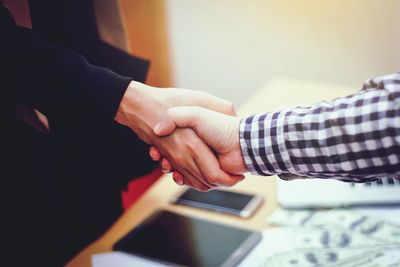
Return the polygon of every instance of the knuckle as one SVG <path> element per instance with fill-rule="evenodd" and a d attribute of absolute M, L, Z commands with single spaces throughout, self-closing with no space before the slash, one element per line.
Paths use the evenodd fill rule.
<path fill-rule="evenodd" d="M 197 155 L 200 148 L 201 148 L 202 142 L 194 133 L 188 133 L 180 139 L 181 146 L 191 152 L 192 155 L 195 156 Z"/>
<path fill-rule="evenodd" d="M 198 151 L 201 144 L 200 145 L 200 140 L 199 140 L 196 138 L 195 138 L 191 140 L 187 140 L 185 143 L 185 145 L 191 152 L 196 154 L 197 150 Z"/>
<path fill-rule="evenodd" d="M 185 165 L 185 157 L 181 156 L 183 155 L 177 154 L 175 154 L 173 159 L 174 165 L 178 166 L 176 167 L 181 167 Z"/>

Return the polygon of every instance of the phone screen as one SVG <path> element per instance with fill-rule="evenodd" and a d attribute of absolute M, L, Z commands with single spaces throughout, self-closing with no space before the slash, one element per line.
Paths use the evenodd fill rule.
<path fill-rule="evenodd" d="M 214 190 L 207 192 L 201 192 L 191 189 L 189 189 L 181 195 L 177 200 L 176 203 L 188 205 L 197 207 L 204 208 L 232 213 L 237 214 L 244 209 L 254 196 L 254 195 L 245 194 L 241 193 L 231 192 L 220 190 Z"/>

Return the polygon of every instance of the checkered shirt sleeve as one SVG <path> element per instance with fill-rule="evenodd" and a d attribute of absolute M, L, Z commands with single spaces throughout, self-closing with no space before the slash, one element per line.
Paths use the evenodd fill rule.
<path fill-rule="evenodd" d="M 240 124 L 240 145 L 247 168 L 252 174 L 261 175 L 278 175 L 284 179 L 307 177 L 312 178 L 332 178 L 352 182 L 362 182 L 374 180 L 384 176 L 400 179 L 400 73 L 394 74 L 367 80 L 361 90 L 355 94 L 330 101 L 323 101 L 309 107 L 299 107 L 268 113 L 254 115 L 243 119 Z"/>

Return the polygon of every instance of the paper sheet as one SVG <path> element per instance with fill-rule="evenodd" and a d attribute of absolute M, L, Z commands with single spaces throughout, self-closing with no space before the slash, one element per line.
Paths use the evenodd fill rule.
<path fill-rule="evenodd" d="M 169 265 L 165 265 L 147 260 L 139 257 L 120 252 L 111 252 L 107 253 L 97 254 L 92 256 L 92 267 L 111 267 L 109 266 L 127 267 L 137 266 L 144 267 L 164 267 Z"/>
<path fill-rule="evenodd" d="M 290 240 L 287 236 L 285 231 L 281 228 L 270 228 L 262 231 L 262 239 L 257 245 L 237 267 L 248 267 L 259 266 L 264 262 L 265 262 L 267 258 L 277 253 L 287 251 L 288 247 L 290 247 Z"/>

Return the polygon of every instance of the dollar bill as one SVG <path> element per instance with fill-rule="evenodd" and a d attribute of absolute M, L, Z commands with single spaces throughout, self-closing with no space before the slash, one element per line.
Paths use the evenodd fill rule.
<path fill-rule="evenodd" d="M 374 253 L 378 253 L 374 247 L 354 247 L 352 248 L 342 248 L 320 249 L 299 249 L 292 251 L 281 253 L 276 254 L 265 261 L 261 266 L 264 267 L 303 267 L 326 266 L 336 266 L 336 265 L 346 261 L 354 261 L 360 258 L 364 258 Z"/>
<path fill-rule="evenodd" d="M 311 223 L 315 218 L 315 216 L 320 216 L 324 213 L 326 213 L 325 211 L 305 210 L 288 210 L 280 208 L 276 210 L 268 217 L 267 222 L 271 224 L 287 226 L 302 226 L 311 225 Z"/>
<path fill-rule="evenodd" d="M 352 256 L 355 252 L 359 253 L 367 245 L 369 250 L 381 246 L 377 241 L 355 233 L 341 229 L 326 229 L 322 227 L 310 227 L 282 227 L 270 228 L 263 231 L 263 240 L 240 266 L 246 267 L 263 265 L 265 261 L 272 265 L 271 261 L 278 255 L 290 255 L 295 252 L 298 257 L 302 253 L 309 253 L 304 255 L 304 259 L 312 260 L 312 258 L 318 259 L 320 255 L 325 255 L 322 253 L 330 253 L 327 257 L 331 254 L 333 258 L 341 259 L 347 255 Z M 339 251 L 339 256 L 332 254 L 332 250 Z M 283 260 L 280 256 L 279 267 Z M 311 252 L 315 252 L 313 255 Z M 302 262 L 298 260 L 297 262 Z M 316 261 L 320 262 L 321 260 Z"/>
<path fill-rule="evenodd" d="M 345 248 L 359 246 L 375 246 L 380 245 L 385 243 L 382 241 L 366 237 L 356 232 L 352 232 L 341 228 L 327 227 L 287 227 L 286 230 L 288 239 L 291 240 L 292 244 L 291 249 L 308 248 Z"/>
<path fill-rule="evenodd" d="M 334 263 L 327 264 L 326 267 L 400 267 L 400 246 L 394 246 L 388 245 L 390 246 L 382 246 L 365 254 L 347 258 L 339 260 Z"/>
<path fill-rule="evenodd" d="M 400 225 L 399 225 L 385 221 L 379 218 L 363 214 L 358 212 L 347 210 L 334 210 L 327 212 L 322 216 L 316 216 L 311 223 L 314 225 L 332 225 L 337 226 L 362 235 L 378 240 L 387 242 L 392 243 L 400 244 Z"/>
<path fill-rule="evenodd" d="M 290 210 L 279 209 L 273 213 L 268 220 L 269 223 L 273 224 L 289 226 L 315 226 L 332 228 L 334 227 L 343 229 L 369 237 L 379 241 L 391 243 L 400 244 L 400 225 L 383 220 L 377 217 L 366 215 L 362 213 L 350 210 L 335 210 L 325 211 L 303 210 L 296 211 Z"/>
<path fill-rule="evenodd" d="M 285 234 L 282 238 L 286 240 L 287 251 L 276 253 L 263 261 L 261 266 L 275 267 L 282 266 L 304 267 L 313 266 L 342 267 L 374 267 L 387 266 L 391 267 L 400 266 L 400 225 L 386 221 L 380 218 L 364 214 L 360 212 L 345 209 L 323 210 L 290 210 L 278 209 L 267 219 L 270 224 L 283 225 L 282 230 Z"/>

